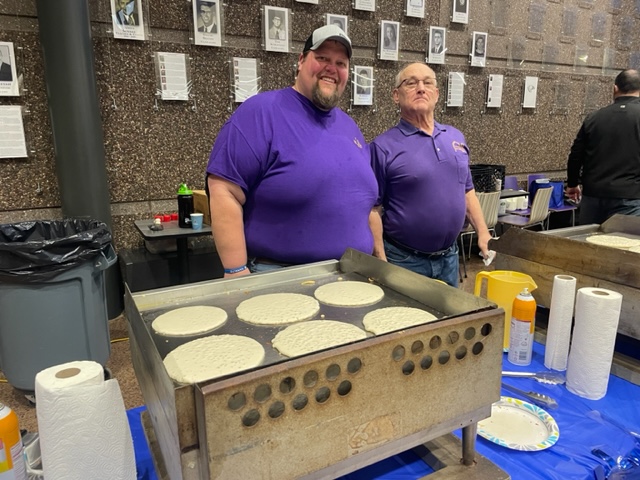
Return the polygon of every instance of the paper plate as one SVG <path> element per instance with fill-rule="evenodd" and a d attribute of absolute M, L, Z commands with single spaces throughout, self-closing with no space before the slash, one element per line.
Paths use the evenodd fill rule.
<path fill-rule="evenodd" d="M 499 445 L 512 449 L 526 451 L 537 451 L 546 449 L 555 444 L 559 437 L 559 431 L 556 421 L 544 410 L 532 404 L 510 397 L 502 397 L 499 401 L 493 404 L 491 417 L 478 422 L 478 434 L 484 438 Z"/>

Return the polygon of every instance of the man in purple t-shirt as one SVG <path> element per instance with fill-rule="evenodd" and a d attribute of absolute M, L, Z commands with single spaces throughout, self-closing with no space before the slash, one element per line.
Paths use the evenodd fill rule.
<path fill-rule="evenodd" d="M 352 50 L 350 40 L 338 26 L 328 25 L 315 30 L 306 43 L 298 61 L 298 74 L 293 87 L 263 93 L 247 99 L 222 127 L 212 151 L 207 169 L 213 237 L 227 277 L 240 276 L 281 266 L 340 258 L 347 248 L 353 248 L 369 254 L 373 252 L 374 241 L 370 221 L 379 222 L 379 216 L 372 212 L 377 196 L 376 179 L 371 169 L 368 146 L 355 122 L 336 106 L 346 86 Z"/>
<path fill-rule="evenodd" d="M 377 137 L 370 146 L 373 167 L 379 184 L 379 206 L 376 210 L 381 217 L 384 234 L 376 232 L 376 251 L 384 250 L 388 261 L 429 277 L 439 279 L 453 286 L 458 286 L 458 252 L 456 240 L 463 226 L 466 216 L 478 234 L 478 244 L 484 256 L 488 256 L 488 242 L 491 237 L 486 225 L 472 182 L 469 166 L 469 153 L 464 136 L 455 128 L 434 121 L 434 112 L 438 97 L 436 76 L 432 69 L 421 63 L 407 65 L 397 76 L 393 97 L 400 108 L 401 118 L 399 124 Z"/>

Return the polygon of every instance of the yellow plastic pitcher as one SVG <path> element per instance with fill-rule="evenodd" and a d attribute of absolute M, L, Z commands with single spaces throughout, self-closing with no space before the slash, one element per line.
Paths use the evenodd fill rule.
<path fill-rule="evenodd" d="M 498 270 L 494 271 L 481 271 L 476 276 L 474 295 L 480 296 L 483 279 L 487 278 L 487 289 L 486 291 L 487 299 L 497 304 L 505 310 L 505 318 L 504 341 L 503 346 L 505 351 L 508 351 L 510 332 L 510 325 L 512 313 L 512 308 L 515 297 L 526 287 L 531 291 L 537 288 L 537 285 L 529 275 L 513 271 Z"/>

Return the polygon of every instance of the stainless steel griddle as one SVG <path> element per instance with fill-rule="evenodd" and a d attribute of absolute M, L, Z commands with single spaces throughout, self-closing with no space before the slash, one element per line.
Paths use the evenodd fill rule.
<path fill-rule="evenodd" d="M 126 312 L 129 323 L 133 365 L 147 405 L 158 448 L 158 463 L 163 465 L 161 477 L 174 479 L 243 478 L 334 478 L 462 427 L 464 434 L 462 459 L 472 465 L 475 454 L 475 423 L 490 415 L 491 404 L 499 398 L 504 313 L 495 304 L 350 249 L 341 260 L 300 266 L 235 279 L 211 281 L 126 295 Z M 254 295 L 283 292 L 312 294 L 317 287 L 340 279 L 375 283 L 385 290 L 385 298 L 375 305 L 358 308 L 322 306 L 316 319 L 340 320 L 362 327 L 362 317 L 369 311 L 390 306 L 409 306 L 423 309 L 439 317 L 436 321 L 295 358 L 285 358 L 271 347 L 271 340 L 280 329 L 247 324 L 238 320 L 234 312 L 238 304 Z M 213 332 L 246 335 L 259 341 L 267 351 L 264 364 L 255 369 L 192 385 L 178 385 L 169 378 L 161 360 L 170 350 L 195 337 L 181 339 L 161 337 L 152 332 L 151 322 L 160 314 L 176 308 L 195 305 L 211 305 L 225 309 L 230 316 L 226 324 Z"/>

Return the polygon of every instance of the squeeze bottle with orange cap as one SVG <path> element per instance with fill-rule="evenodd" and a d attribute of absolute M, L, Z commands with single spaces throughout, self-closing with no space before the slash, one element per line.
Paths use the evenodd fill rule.
<path fill-rule="evenodd" d="M 536 303 L 528 288 L 526 288 L 514 299 L 512 310 L 512 316 L 510 326 L 510 335 L 508 361 L 513 364 L 524 366 L 531 364 L 535 322 Z"/>
<path fill-rule="evenodd" d="M 26 480 L 27 478 L 25 461 L 23 455 L 23 446 L 17 416 L 9 407 L 0 402 L 0 478 L 10 480 Z"/>

